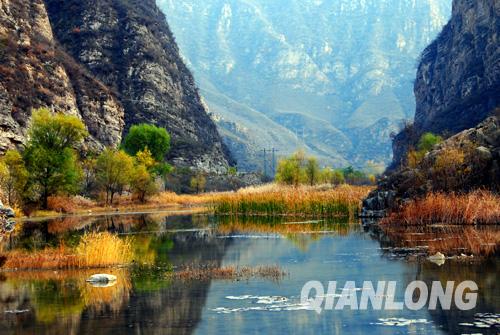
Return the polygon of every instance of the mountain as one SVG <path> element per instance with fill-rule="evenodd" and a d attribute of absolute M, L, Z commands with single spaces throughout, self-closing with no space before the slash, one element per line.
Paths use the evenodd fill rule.
<path fill-rule="evenodd" d="M 500 2 L 484 0 L 474 1 L 462 1 L 454 0 L 452 18 L 435 41 L 426 48 L 421 57 L 414 89 L 417 103 L 413 126 L 397 136 L 394 146 L 396 165 L 401 159 L 408 146 L 413 144 L 424 132 L 432 132 L 447 136 L 475 126 L 493 112 L 500 104 L 500 44 L 498 38 L 500 23 Z"/>
<path fill-rule="evenodd" d="M 353 164 L 362 168 L 369 160 L 386 163 L 391 160 L 390 133 L 397 132 L 399 121 L 412 115 L 415 107 L 412 86 L 418 56 L 444 26 L 451 12 L 451 1 L 433 0 L 277 0 L 273 1 L 257 0 L 157 0 L 158 5 L 166 15 L 178 42 L 183 56 L 193 72 L 211 112 L 223 118 L 224 122 L 218 125 L 241 166 L 247 167 L 259 159 L 254 154 L 264 148 L 275 147 L 285 154 L 300 146 L 321 158 L 324 163 L 339 165 Z M 252 133 L 254 138 L 275 138 L 262 144 L 247 140 L 226 126 L 228 122 L 234 124 L 234 129 L 256 129 Z M 359 133 L 372 134 L 360 141 Z M 389 129 L 379 127 L 381 119 Z M 376 151 L 369 147 L 377 143 Z"/>
<path fill-rule="evenodd" d="M 1 0 L 0 5 L 0 130 L 0 153 L 24 142 L 26 132 L 32 109 L 46 106 L 78 116 L 85 121 L 90 134 L 87 144 L 96 149 L 105 145 L 117 145 L 121 140 L 123 125 L 124 109 L 113 91 L 99 81 L 60 47 L 55 39 L 43 1 L 5 1 Z"/>
<path fill-rule="evenodd" d="M 410 198 L 434 191 L 460 192 L 480 188 L 490 189 L 496 191 L 500 190 L 500 45 L 498 41 L 500 30 L 500 2 L 488 0 L 453 0 L 452 17 L 436 40 L 428 46 L 422 54 L 415 83 L 416 109 L 414 124 L 409 125 L 395 137 L 394 152 L 395 160 L 392 169 L 380 182 L 377 190 L 373 191 L 364 203 L 365 213 L 394 207 Z M 422 134 L 429 131 L 443 135 L 447 139 L 436 146 L 414 167 L 404 163 L 404 158 L 409 147 L 414 146 Z M 448 169 L 446 176 L 438 173 L 443 166 Z"/>
<path fill-rule="evenodd" d="M 178 48 L 163 14 L 159 10 L 153 0 L 106 0 L 94 1 L 50 0 L 42 1 L 2 0 L 0 10 L 0 30 L 3 60 L 0 70 L 0 108 L 2 127 L 0 142 L 3 150 L 23 142 L 32 108 L 46 106 L 81 117 L 92 136 L 89 141 L 96 150 L 106 145 L 118 146 L 123 134 L 134 124 L 145 122 L 165 127 L 172 134 L 172 150 L 168 158 L 176 165 L 193 167 L 207 171 L 218 172 L 225 171 L 230 163 L 230 157 L 219 135 L 215 125 L 207 113 L 191 74 L 180 58 Z"/>

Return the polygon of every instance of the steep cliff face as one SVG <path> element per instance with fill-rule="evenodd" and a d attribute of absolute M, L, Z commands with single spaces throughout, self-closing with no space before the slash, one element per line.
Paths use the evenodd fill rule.
<path fill-rule="evenodd" d="M 177 46 L 163 14 L 157 8 L 154 0 L 45 0 L 55 36 L 74 58 L 86 66 L 93 75 L 115 91 L 125 110 L 125 132 L 131 125 L 144 122 L 152 123 L 166 128 L 172 135 L 172 151 L 169 158 L 177 165 L 192 166 L 209 171 L 224 171 L 228 164 L 228 155 L 213 122 L 209 117 L 199 95 L 192 76 L 180 58 Z"/>
<path fill-rule="evenodd" d="M 489 0 L 454 0 L 453 5 L 452 18 L 435 41 L 426 48 L 421 57 L 414 89 L 416 100 L 416 110 L 413 129 L 399 135 L 395 144 L 395 161 L 400 160 L 408 144 L 412 144 L 421 134 L 428 131 L 446 135 L 450 135 L 475 126 L 489 115 L 500 103 L 500 2 Z"/>
<path fill-rule="evenodd" d="M 435 41 L 423 52 L 415 84 L 416 106 L 415 122 L 397 135 L 393 145 L 394 151 L 393 169 L 379 184 L 378 189 L 372 192 L 364 203 L 365 215 L 382 214 L 384 209 L 396 207 L 407 199 L 420 196 L 431 191 L 461 192 L 479 188 L 487 188 L 498 192 L 500 188 L 500 46 L 498 39 L 500 28 L 500 2 L 496 0 L 454 0 L 452 18 Z M 450 137 L 426 154 L 422 161 L 413 166 L 404 163 L 404 158 L 409 147 L 415 145 L 422 134 L 429 131 Z M 443 162 L 454 168 L 453 173 L 447 176 L 438 175 Z M 459 154 L 453 158 L 453 153 Z"/>
<path fill-rule="evenodd" d="M 292 143 L 295 148 L 302 147 L 328 164 L 342 165 L 353 164 L 362 168 L 368 160 L 387 163 L 391 160 L 390 138 L 384 129 L 374 135 L 378 121 L 389 120 L 393 129 L 399 125 L 399 120 L 412 116 L 414 112 L 413 81 L 415 77 L 415 64 L 420 53 L 436 36 L 450 17 L 452 0 L 202 0 L 157 0 L 159 5 L 166 15 L 183 53 L 193 71 L 211 111 L 221 116 L 223 120 L 236 124 L 236 129 L 255 128 L 254 137 L 271 139 L 263 147 L 256 141 L 246 140 L 237 132 L 231 132 L 226 123 L 219 123 L 227 140 L 236 151 L 239 165 L 248 165 L 247 157 L 252 157 L 251 161 L 263 161 L 252 153 L 274 146 L 284 153 L 295 150 L 282 142 Z M 321 134 L 339 134 L 338 140 L 333 141 Z M 360 142 L 358 133 L 374 134 Z M 375 151 L 372 143 L 382 143 Z M 229 100 L 236 102 L 240 107 L 225 102 Z M 242 117 L 250 108 L 254 113 Z"/>
<path fill-rule="evenodd" d="M 43 0 L 0 0 L 0 153 L 24 142 L 26 129 L 30 119 L 32 109 L 47 106 L 66 113 L 79 116 L 85 123 L 91 135 L 85 143 L 93 149 L 98 149 L 105 145 L 115 146 L 120 142 L 124 123 L 123 119 L 124 111 L 114 94 L 104 85 L 92 76 L 60 48 L 54 38 Z"/>

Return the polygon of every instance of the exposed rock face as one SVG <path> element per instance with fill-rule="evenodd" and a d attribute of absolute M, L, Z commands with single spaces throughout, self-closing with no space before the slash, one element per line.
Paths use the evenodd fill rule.
<path fill-rule="evenodd" d="M 25 133 L 33 108 L 50 107 L 63 112 L 79 116 L 86 124 L 91 136 L 85 142 L 94 149 L 98 149 L 105 145 L 115 146 L 120 142 L 123 126 L 123 109 L 113 93 L 78 64 L 60 48 L 55 40 L 43 1 L 39 0 L 26 1 L 22 0 L 0 0 L 0 126 L 0 153 L 25 142 Z"/>
<path fill-rule="evenodd" d="M 416 108 L 414 128 L 409 132 L 399 134 L 394 145 L 394 155 L 396 164 L 400 161 L 406 150 L 424 131 L 448 135 L 473 127 L 486 118 L 500 103 L 500 2 L 489 0 L 454 0 L 452 18 L 435 41 L 426 48 L 422 55 L 415 84 Z"/>
<path fill-rule="evenodd" d="M 434 191 L 468 191 L 478 188 L 486 188 L 496 191 L 500 191 L 500 110 L 496 110 L 497 115 L 487 118 L 476 127 L 462 131 L 437 145 L 424 157 L 422 162 L 415 168 L 405 167 L 387 176 L 380 182 L 377 190 L 373 191 L 363 203 L 363 215 L 370 216 L 383 216 L 387 209 L 396 208 L 407 200 Z M 454 183 L 447 183 L 440 178 L 446 177 L 435 172 L 437 157 L 445 157 L 451 153 L 450 149 L 455 149 L 465 153 L 465 159 L 450 176 L 446 176 Z"/>
<path fill-rule="evenodd" d="M 389 132 L 379 128 L 379 120 L 390 121 L 390 128 L 397 128 L 401 119 L 412 116 L 415 108 L 412 83 L 415 76 L 415 64 L 420 53 L 435 37 L 451 16 L 451 0 L 173 0 L 156 0 L 165 13 L 188 64 L 192 69 L 211 112 L 220 116 L 218 125 L 225 139 L 235 154 L 240 168 L 252 169 L 256 161 L 263 170 L 262 149 L 273 147 L 280 149 L 281 154 L 288 154 L 300 147 L 319 158 L 322 163 L 338 166 L 351 164 L 362 169 L 369 159 L 387 165 L 392 159 Z M 356 139 L 361 132 L 371 135 L 361 142 Z M 241 129 L 249 129 L 253 136 L 246 139 Z M 373 148 L 373 142 L 381 145 Z"/>
<path fill-rule="evenodd" d="M 208 115 L 202 103 L 192 76 L 180 58 L 177 46 L 163 14 L 157 8 L 154 0 L 46 0 L 50 20 L 53 26 L 54 34 L 75 59 L 82 63 L 100 80 L 115 91 L 125 110 L 125 132 L 131 125 L 145 122 L 155 124 L 166 128 L 172 136 L 172 151 L 168 157 L 177 165 L 184 166 L 193 166 L 206 171 L 219 172 L 225 171 L 228 165 L 228 155 L 214 124 Z"/>

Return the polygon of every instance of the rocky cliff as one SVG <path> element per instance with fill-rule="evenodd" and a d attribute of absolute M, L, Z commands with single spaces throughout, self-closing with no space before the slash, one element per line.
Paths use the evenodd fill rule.
<path fill-rule="evenodd" d="M 26 128 L 32 108 L 47 106 L 68 113 L 79 115 L 89 129 L 92 136 L 89 141 L 96 148 L 120 143 L 122 135 L 131 125 L 144 122 L 165 127 L 172 135 L 172 150 L 168 158 L 177 165 L 195 167 L 206 171 L 223 172 L 230 163 L 227 151 L 201 100 L 192 76 L 180 58 L 177 46 L 163 14 L 157 8 L 154 0 L 108 0 L 104 1 L 38 0 L 31 1 L 13 0 L 0 0 L 0 33 L 2 45 L 0 75 L 0 126 L 2 130 L 0 145 L 3 150 L 23 142 Z"/>
<path fill-rule="evenodd" d="M 91 135 L 86 143 L 96 149 L 106 145 L 115 145 L 119 143 L 122 135 L 124 110 L 112 91 L 95 78 L 60 47 L 54 37 L 43 0 L 24 1 L 20 0 L 0 0 L 0 149 L 0 153 L 24 142 L 27 126 L 29 122 L 32 109 L 46 106 L 69 114 L 78 115 L 86 124 Z"/>
<path fill-rule="evenodd" d="M 413 128 L 398 135 L 394 146 L 395 150 L 394 156 L 397 164 L 401 159 L 408 145 L 412 145 L 424 132 L 431 132 L 448 136 L 475 126 L 489 115 L 500 103 L 500 43 L 499 39 L 500 23 L 500 2 L 495 0 L 455 0 L 453 3 L 452 18 L 435 41 L 426 48 L 421 57 L 414 88 L 416 99 L 416 110 Z"/>
<path fill-rule="evenodd" d="M 365 214 L 372 214 L 376 211 L 394 207 L 410 198 L 417 197 L 432 191 L 458 192 L 467 191 L 477 188 L 487 188 L 498 192 L 500 188 L 500 47 L 498 39 L 500 28 L 500 2 L 488 0 L 454 0 L 453 5 L 453 13 L 452 18 L 435 41 L 426 48 L 421 58 L 415 83 L 416 109 L 414 124 L 409 125 L 396 138 L 393 145 L 395 158 L 392 171 L 380 181 L 378 189 L 372 192 L 364 204 Z M 448 137 L 444 142 L 436 146 L 417 163 L 406 164 L 404 158 L 409 147 L 414 146 L 422 134 L 430 131 Z"/>

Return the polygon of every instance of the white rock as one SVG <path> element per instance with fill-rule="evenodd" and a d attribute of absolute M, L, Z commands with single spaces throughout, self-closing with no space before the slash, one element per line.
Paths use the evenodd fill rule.
<path fill-rule="evenodd" d="M 437 253 L 428 257 L 428 260 L 440 266 L 444 264 L 445 262 L 445 255 L 439 252 L 437 252 Z"/>

